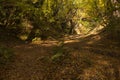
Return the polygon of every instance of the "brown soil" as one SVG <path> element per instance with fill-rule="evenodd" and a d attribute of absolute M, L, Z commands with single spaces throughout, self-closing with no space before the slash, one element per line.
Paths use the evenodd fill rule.
<path fill-rule="evenodd" d="M 0 74 L 0 80 L 120 80 L 120 48 L 119 43 L 114 41 L 114 42 L 107 39 L 102 40 L 100 36 L 94 36 L 90 38 L 89 37 L 85 38 L 80 37 L 79 39 L 77 36 L 77 40 L 74 36 L 72 37 L 65 38 L 65 45 L 64 43 L 65 52 L 66 54 L 55 61 L 51 60 L 51 57 L 55 55 L 54 52 L 55 47 L 59 44 L 58 43 L 57 41 L 52 41 L 36 42 L 28 44 L 16 44 L 11 46 L 15 52 L 15 57 L 13 62 L 9 63 L 5 67 L 1 69 Z"/>

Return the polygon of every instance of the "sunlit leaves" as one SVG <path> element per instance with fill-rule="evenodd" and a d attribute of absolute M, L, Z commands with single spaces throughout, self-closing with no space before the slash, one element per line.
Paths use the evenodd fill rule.
<path fill-rule="evenodd" d="M 42 30 L 41 31 L 41 32 L 46 30 L 47 29 L 51 29 L 48 27 L 52 27 L 52 29 L 61 29 L 61 31 L 63 26 L 62 23 L 64 23 L 65 28 L 67 23 L 71 21 L 72 19 L 73 23 L 81 24 L 81 23 L 85 25 L 86 26 L 84 27 L 89 26 L 87 27 L 96 26 L 92 24 L 97 24 L 107 20 L 111 15 L 112 17 L 113 10 L 117 7 L 114 7 L 119 5 L 115 3 L 114 3 L 110 0 L 16 0 L 12 0 L 4 1 L 6 0 L 1 0 L 0 3 L 0 25 L 9 26 L 15 26 L 19 25 L 25 20 L 29 21 L 33 27 L 33 28 Z M 82 21 L 82 19 L 86 19 L 86 21 Z"/>

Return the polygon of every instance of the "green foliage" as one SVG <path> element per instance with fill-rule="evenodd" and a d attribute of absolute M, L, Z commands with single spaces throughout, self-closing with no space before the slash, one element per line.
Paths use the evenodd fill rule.
<path fill-rule="evenodd" d="M 53 53 L 54 53 L 52 57 L 51 58 L 52 61 L 58 62 L 62 61 L 66 56 L 67 58 L 68 53 L 69 53 L 65 47 L 64 48 L 64 43 L 62 42 L 60 42 L 59 45 L 54 48 Z"/>
<path fill-rule="evenodd" d="M 0 29 L 4 29 L 4 32 L 7 33 L 14 34 L 15 36 L 19 36 L 20 34 L 27 33 L 29 38 L 30 35 L 30 38 L 38 37 L 38 36 L 40 37 L 44 35 L 48 37 L 48 36 L 52 36 L 53 38 L 53 35 L 48 35 L 49 33 L 55 34 L 58 35 L 69 33 L 70 28 L 71 29 L 77 25 L 75 24 L 81 24 L 81 22 L 84 26 L 85 27 L 90 28 L 90 29 L 95 27 L 99 24 L 103 24 L 105 23 L 109 24 L 113 18 L 113 12 L 119 8 L 119 2 L 114 3 L 114 0 L 91 0 L 21 0 L 15 1 L 17 0 L 11 0 L 7 1 L 5 0 L 1 0 L 0 3 Z M 27 23 L 28 22 L 30 22 L 25 25 L 23 25 L 25 19 Z M 86 21 L 82 21 L 83 17 L 84 18 L 88 19 Z M 47 36 L 46 33 L 47 33 L 48 33 Z M 67 24 L 70 23 L 69 25 Z M 39 29 L 39 34 L 38 32 Z M 116 7 L 117 5 L 118 7 Z M 29 24 L 30 26 L 28 26 Z M 31 28 L 29 27 L 31 26 Z M 69 26 L 69 29 L 68 28 Z M 32 34 L 32 37 L 31 36 Z"/>
<path fill-rule="evenodd" d="M 11 60 L 13 56 L 13 52 L 12 49 L 0 46 L 0 64 L 5 64 Z"/>

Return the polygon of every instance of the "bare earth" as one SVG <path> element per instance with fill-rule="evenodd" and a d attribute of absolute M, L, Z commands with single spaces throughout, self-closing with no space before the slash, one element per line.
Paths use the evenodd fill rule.
<path fill-rule="evenodd" d="M 66 55 L 62 56 L 59 60 L 55 61 L 51 60 L 51 57 L 54 56 L 53 52 L 55 47 L 59 44 L 58 43 L 57 41 L 52 41 L 36 42 L 28 44 L 21 44 L 12 46 L 14 51 L 15 51 L 15 58 L 13 62 L 7 64 L 7 66 L 3 68 L 2 69 L 0 72 L 0 80 L 120 80 L 120 47 L 118 43 L 117 42 L 113 42 L 106 39 L 107 40 L 100 40 L 100 38 L 99 36 L 95 36 L 90 39 L 86 38 L 82 39 L 84 38 L 75 39 L 73 36 L 74 39 L 70 39 L 66 38 L 64 47 L 66 51 Z"/>

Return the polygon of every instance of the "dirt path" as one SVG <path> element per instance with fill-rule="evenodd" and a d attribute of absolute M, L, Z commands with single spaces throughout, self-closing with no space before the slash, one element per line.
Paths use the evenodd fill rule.
<path fill-rule="evenodd" d="M 94 41 L 94 43 L 86 39 L 80 41 L 76 40 L 66 40 L 65 43 L 64 47 L 67 49 L 67 55 L 65 55 L 57 61 L 56 62 L 52 61 L 51 60 L 51 56 L 53 56 L 53 50 L 57 43 L 56 41 L 50 42 L 47 41 L 43 43 L 33 44 L 25 44 L 17 45 L 13 47 L 16 56 L 15 61 L 9 64 L 4 73 L 4 76 L 1 77 L 0 80 L 120 80 L 120 59 L 119 61 L 120 56 L 120 52 L 119 47 L 113 45 L 106 47 L 106 45 L 112 42 L 109 42 L 105 44 L 99 43 Z"/>
<path fill-rule="evenodd" d="M 3 80 L 42 80 L 41 78 L 43 77 L 43 73 L 42 73 L 44 69 L 44 68 L 39 60 L 41 58 L 44 56 L 48 56 L 48 54 L 50 50 L 45 46 L 38 45 L 34 45 L 24 44 L 25 45 L 15 46 L 14 49 L 16 57 L 15 61 L 11 64 L 10 63 L 9 68 L 7 72 L 6 71 L 5 79 Z"/>

